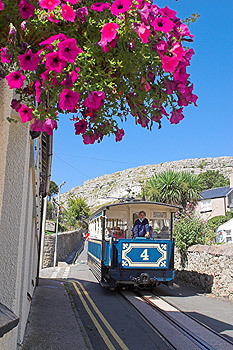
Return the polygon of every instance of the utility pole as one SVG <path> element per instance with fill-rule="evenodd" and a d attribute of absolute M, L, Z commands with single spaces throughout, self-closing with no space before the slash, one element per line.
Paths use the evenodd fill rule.
<path fill-rule="evenodd" d="M 57 212 L 56 229 L 55 243 L 54 258 L 54 263 L 53 267 L 57 266 L 56 265 L 57 259 L 57 249 L 58 233 L 59 218 L 60 204 L 60 191 L 62 186 L 66 184 L 65 180 L 64 182 L 63 180 L 62 184 L 60 184 L 58 192 L 58 199 Z"/>

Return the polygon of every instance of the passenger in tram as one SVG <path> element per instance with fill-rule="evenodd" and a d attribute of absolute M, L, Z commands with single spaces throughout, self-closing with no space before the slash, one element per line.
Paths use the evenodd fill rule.
<path fill-rule="evenodd" d="M 146 215 L 145 211 L 140 211 L 139 214 L 139 218 L 135 221 L 133 229 L 133 236 L 134 238 L 139 237 L 144 237 L 148 238 L 150 237 L 149 228 L 149 223 L 147 217 L 146 219 Z"/>

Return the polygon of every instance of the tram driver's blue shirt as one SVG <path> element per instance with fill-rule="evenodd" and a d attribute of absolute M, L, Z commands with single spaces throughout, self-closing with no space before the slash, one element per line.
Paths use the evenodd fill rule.
<path fill-rule="evenodd" d="M 149 224 L 148 219 L 144 218 L 143 221 L 141 221 L 138 219 L 136 220 L 134 224 L 133 231 L 134 237 L 144 237 L 147 232 L 149 232 Z"/>

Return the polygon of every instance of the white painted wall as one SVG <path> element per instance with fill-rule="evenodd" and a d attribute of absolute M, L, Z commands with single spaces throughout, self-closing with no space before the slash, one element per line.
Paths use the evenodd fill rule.
<path fill-rule="evenodd" d="M 13 350 L 18 349 L 17 343 L 22 342 L 30 306 L 30 301 L 26 294 L 29 293 L 32 297 L 35 284 L 37 261 L 38 239 L 38 232 L 36 228 L 36 220 L 41 219 L 35 215 L 40 211 L 36 209 L 36 196 L 33 141 L 30 140 L 29 131 L 30 125 L 5 121 L 7 116 L 12 116 L 12 110 L 8 107 L 12 96 L 12 91 L 9 91 L 4 81 L 0 81 L 0 86 L 0 197 L 0 301 L 15 313 L 20 319 L 19 325 L 0 339 L 0 350 Z"/>

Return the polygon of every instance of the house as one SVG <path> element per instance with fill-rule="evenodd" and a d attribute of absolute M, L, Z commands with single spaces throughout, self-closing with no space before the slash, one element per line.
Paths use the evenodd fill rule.
<path fill-rule="evenodd" d="M 200 192 L 201 199 L 198 202 L 196 209 L 196 212 L 200 214 L 204 220 L 207 219 L 209 220 L 210 218 L 221 215 L 226 215 L 226 212 L 233 210 L 233 170 L 230 175 L 230 185 L 228 186 L 215 188 L 207 190 Z"/>
<path fill-rule="evenodd" d="M 0 350 L 14 350 L 18 349 L 23 339 L 29 311 L 34 290 L 38 280 L 39 270 L 39 262 L 41 235 L 42 212 L 44 199 L 48 192 L 51 168 L 52 137 L 44 134 L 32 135 L 29 123 L 22 124 L 17 113 L 9 107 L 14 93 L 9 87 L 5 79 L 0 81 L 0 201 L 0 255 L 1 259 L 0 278 Z M 9 118 L 14 118 L 17 122 L 9 122 Z"/>
<path fill-rule="evenodd" d="M 216 242 L 219 243 L 233 243 L 233 218 L 219 226 L 216 230 Z"/>

